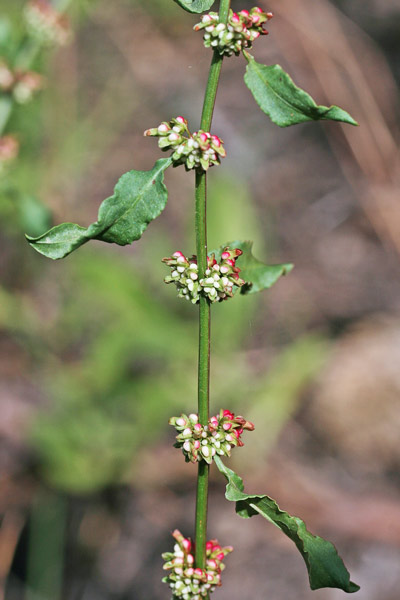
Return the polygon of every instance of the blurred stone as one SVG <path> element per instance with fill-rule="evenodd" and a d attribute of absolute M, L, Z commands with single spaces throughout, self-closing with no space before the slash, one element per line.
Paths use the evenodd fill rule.
<path fill-rule="evenodd" d="M 338 343 L 335 351 L 320 378 L 310 409 L 314 427 L 346 461 L 368 471 L 388 471 L 400 466 L 400 446 L 399 442 L 400 418 L 400 317 L 377 316 L 361 322 L 344 336 Z"/>

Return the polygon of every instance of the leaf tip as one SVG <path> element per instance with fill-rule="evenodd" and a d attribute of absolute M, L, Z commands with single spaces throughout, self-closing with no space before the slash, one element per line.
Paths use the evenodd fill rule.
<path fill-rule="evenodd" d="M 294 264 L 292 263 L 288 263 L 283 266 L 283 275 L 286 275 L 290 273 L 294 268 Z"/>
<path fill-rule="evenodd" d="M 349 585 L 348 593 L 354 593 L 360 590 L 361 589 L 359 585 L 351 581 L 350 580 Z"/>

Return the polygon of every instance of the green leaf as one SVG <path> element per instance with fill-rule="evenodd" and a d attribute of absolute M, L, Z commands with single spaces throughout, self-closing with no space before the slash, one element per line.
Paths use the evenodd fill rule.
<path fill-rule="evenodd" d="M 19 213 L 19 218 L 22 230 L 28 231 L 32 235 L 37 235 L 42 231 L 51 225 L 51 211 L 34 196 L 27 194 L 21 194 L 17 200 L 17 205 Z"/>
<path fill-rule="evenodd" d="M 249 241 L 236 241 L 229 242 L 222 246 L 217 251 L 213 251 L 216 256 L 217 260 L 219 260 L 224 247 L 237 248 L 241 249 L 243 253 L 237 260 L 237 266 L 241 269 L 240 276 L 247 282 L 240 290 L 242 294 L 252 294 L 269 288 L 278 281 L 280 277 L 290 272 L 293 268 L 293 264 L 286 264 L 268 265 L 256 259 L 252 253 L 253 242 Z"/>
<path fill-rule="evenodd" d="M 219 470 L 226 478 L 228 482 L 225 496 L 227 500 L 236 502 L 236 511 L 239 516 L 246 518 L 259 514 L 279 528 L 283 533 L 293 541 L 304 559 L 308 571 L 311 590 L 327 587 L 339 588 L 348 593 L 356 592 L 360 589 L 358 585 L 350 581 L 350 575 L 332 543 L 310 533 L 307 529 L 305 524 L 300 518 L 291 516 L 280 509 L 275 501 L 266 495 L 250 495 L 245 493 L 243 481 L 238 475 L 224 465 L 220 457 L 216 456 L 214 460 Z"/>
<path fill-rule="evenodd" d="M 248 61 L 244 80 L 262 111 L 269 116 L 272 121 L 280 127 L 284 127 L 308 121 L 319 120 L 330 120 L 341 121 L 353 125 L 358 125 L 356 121 L 344 110 L 336 106 L 327 107 L 323 106 L 318 106 L 310 95 L 296 86 L 288 74 L 278 65 L 272 65 L 268 66 L 257 63 L 251 55 L 245 52 L 245 56 Z"/>
<path fill-rule="evenodd" d="M 173 0 L 178 4 L 185 10 L 191 13 L 201 13 L 210 9 L 216 0 Z"/>
<path fill-rule="evenodd" d="M 36 238 L 27 235 L 26 238 L 33 248 L 45 256 L 54 259 L 63 258 L 90 240 L 94 239 L 114 244 L 127 245 L 140 238 L 150 222 L 160 215 L 166 204 L 168 195 L 167 190 L 163 182 L 164 172 L 172 163 L 171 158 L 158 160 L 151 171 L 131 171 L 123 175 L 119 180 L 112 196 L 103 201 L 99 209 L 98 220 L 87 228 L 71 223 L 65 223 L 54 227 L 46 233 Z"/>

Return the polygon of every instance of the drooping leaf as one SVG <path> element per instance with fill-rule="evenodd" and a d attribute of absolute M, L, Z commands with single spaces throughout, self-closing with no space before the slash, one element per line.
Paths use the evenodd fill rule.
<path fill-rule="evenodd" d="M 305 524 L 300 518 L 292 516 L 280 509 L 275 501 L 266 495 L 250 495 L 245 493 L 243 481 L 235 472 L 225 466 L 220 457 L 216 456 L 214 460 L 218 468 L 228 481 L 225 496 L 227 500 L 236 502 L 236 511 L 239 516 L 246 518 L 259 514 L 279 528 L 283 533 L 293 541 L 304 559 L 308 571 L 310 586 L 312 590 L 328 587 L 339 588 L 346 592 L 351 593 L 358 591 L 360 586 L 350 581 L 350 575 L 332 543 L 310 533 L 307 529 Z"/>
<path fill-rule="evenodd" d="M 293 264 L 286 264 L 268 265 L 256 259 L 252 253 L 253 242 L 249 241 L 234 241 L 221 246 L 217 251 L 213 251 L 219 261 L 223 250 L 227 245 L 231 248 L 237 248 L 241 249 L 243 253 L 237 260 L 237 266 L 241 269 L 240 276 L 246 281 L 246 285 L 240 288 L 242 294 L 252 294 L 269 288 L 278 281 L 280 277 L 290 272 L 293 268 Z"/>
<path fill-rule="evenodd" d="M 114 244 L 127 245 L 140 238 L 150 222 L 160 215 L 166 204 L 168 195 L 167 190 L 163 182 L 164 172 L 172 163 L 171 158 L 158 160 L 151 171 L 131 171 L 123 175 L 119 180 L 112 196 L 103 201 L 99 209 L 98 220 L 87 228 L 71 223 L 65 223 L 54 227 L 44 234 L 38 237 L 26 236 L 28 241 L 35 250 L 47 257 L 54 259 L 63 258 L 90 240 L 94 239 Z"/>
<path fill-rule="evenodd" d="M 272 65 L 268 66 L 257 63 L 251 55 L 245 52 L 248 63 L 244 79 L 246 84 L 263 112 L 269 116 L 272 121 L 280 127 L 284 127 L 308 121 L 319 120 L 328 120 L 341 121 L 353 125 L 357 125 L 356 121 L 344 110 L 336 106 L 327 107 L 323 106 L 318 106 L 309 94 L 296 86 L 290 76 L 278 65 Z"/>
<path fill-rule="evenodd" d="M 201 13 L 210 9 L 216 0 L 173 0 L 178 4 L 185 10 L 191 13 Z"/>

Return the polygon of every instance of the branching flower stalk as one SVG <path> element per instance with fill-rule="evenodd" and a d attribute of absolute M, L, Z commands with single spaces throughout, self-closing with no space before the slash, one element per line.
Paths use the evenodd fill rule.
<path fill-rule="evenodd" d="M 170 156 L 159 159 L 149 171 L 130 171 L 121 176 L 112 195 L 100 204 L 97 221 L 86 227 L 71 223 L 59 224 L 37 238 L 26 236 L 32 247 L 43 255 L 53 259 L 64 258 L 91 240 L 126 245 L 140 239 L 147 227 L 165 208 L 168 195 L 163 179 L 166 168 L 184 166 L 187 171 L 195 170 L 195 216 L 196 254 L 192 255 L 176 250 L 162 261 L 171 269 L 164 282 L 175 284 L 179 297 L 188 300 L 199 308 L 198 371 L 198 412 L 172 417 L 169 422 L 177 431 L 175 447 L 181 449 L 186 461 L 198 465 L 194 542 L 176 529 L 172 534 L 175 541 L 172 552 L 163 553 L 164 568 L 169 573 L 164 579 L 171 591 L 173 600 L 200 600 L 207 597 L 220 585 L 224 558 L 232 550 L 231 546 L 222 547 L 215 539 L 207 540 L 207 512 L 209 467 L 214 463 L 227 482 L 225 498 L 235 504 L 237 514 L 244 519 L 259 515 L 276 525 L 295 544 L 306 564 L 311 589 L 335 587 L 349 593 L 355 592 L 360 588 L 350 580 L 350 575 L 332 543 L 308 532 L 304 522 L 280 509 L 275 501 L 265 494 L 249 494 L 245 492 L 243 480 L 224 464 L 234 448 L 243 446 L 242 433 L 254 430 L 254 425 L 228 408 L 222 409 L 214 417 L 209 415 L 210 391 L 210 312 L 213 303 L 231 300 L 237 294 L 252 294 L 268 289 L 293 268 L 291 264 L 268 265 L 258 260 L 252 253 L 252 241 L 227 242 L 209 253 L 207 246 L 207 171 L 214 166 L 218 166 L 226 154 L 223 141 L 210 132 L 223 58 L 242 54 L 247 64 L 244 80 L 259 107 L 277 126 L 285 127 L 309 121 L 332 120 L 357 125 L 353 118 L 340 107 L 318 105 L 309 94 L 295 85 L 289 75 L 278 65 L 261 65 L 249 52 L 255 41 L 267 33 L 264 26 L 273 16 L 258 6 L 237 13 L 232 10 L 230 0 L 220 0 L 219 11 L 202 15 L 194 30 L 203 32 L 204 47 L 213 50 L 199 130 L 192 133 L 185 116 L 179 116 L 145 131 L 145 136 L 157 137 L 159 148 Z M 172 0 L 187 12 L 199 14 L 210 9 L 216 0 Z"/>
<path fill-rule="evenodd" d="M 199 339 L 198 362 L 198 409 L 200 424 L 207 425 L 209 417 L 210 379 L 210 356 L 211 310 L 210 304 L 206 297 L 201 297 L 199 305 Z M 196 247 L 199 272 L 199 279 L 204 278 L 207 265 L 207 173 L 196 170 L 195 179 L 195 217 Z M 195 530 L 196 547 L 195 560 L 198 567 L 204 569 L 206 560 L 207 515 L 208 497 L 209 466 L 205 461 L 201 461 L 198 466 Z M 210 131 L 223 59 L 217 50 L 214 50 L 206 88 L 200 128 L 206 131 Z M 220 0 L 219 20 L 223 23 L 227 22 L 231 1 L 227 0 Z"/>

